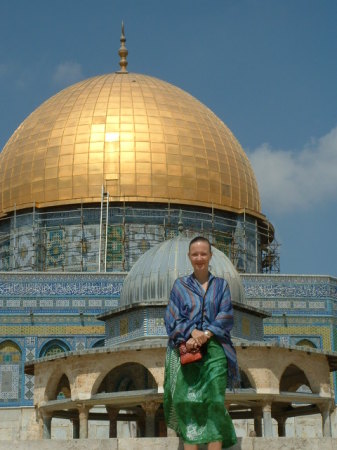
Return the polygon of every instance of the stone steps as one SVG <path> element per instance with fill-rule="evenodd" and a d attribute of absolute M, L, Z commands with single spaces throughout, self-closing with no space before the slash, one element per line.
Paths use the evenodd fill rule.
<path fill-rule="evenodd" d="M 49 440 L 27 441 L 0 441 L 0 450 L 58 450 L 62 447 L 62 450 L 183 450 L 183 445 L 178 438 L 168 437 L 170 438 L 127 438 L 105 439 L 88 439 L 66 440 Z M 332 450 L 337 449 L 337 438 L 239 438 L 237 445 L 233 446 L 230 450 Z M 208 446 L 200 446 L 200 450 L 204 450 Z"/>

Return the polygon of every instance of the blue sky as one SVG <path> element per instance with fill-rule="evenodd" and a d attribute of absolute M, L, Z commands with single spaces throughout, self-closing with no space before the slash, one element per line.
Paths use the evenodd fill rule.
<path fill-rule="evenodd" d="M 129 54 L 129 70 L 158 77 L 185 89 L 212 109 L 233 131 L 251 160 L 259 183 L 263 211 L 274 225 L 281 245 L 281 273 L 337 274 L 337 55 L 337 2 L 333 0 L 90 0 L 0 0 L 0 149 L 22 121 L 45 100 L 68 85 L 97 74 L 118 70 L 118 53 L 121 21 L 124 20 Z"/>

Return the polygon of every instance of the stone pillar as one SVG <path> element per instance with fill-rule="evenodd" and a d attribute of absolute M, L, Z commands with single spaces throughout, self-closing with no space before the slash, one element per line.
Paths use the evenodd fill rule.
<path fill-rule="evenodd" d="M 272 429 L 272 425 L 271 406 L 271 402 L 267 402 L 265 403 L 264 403 L 262 408 L 263 414 L 263 420 L 264 436 L 267 437 L 271 437 L 273 436 Z"/>
<path fill-rule="evenodd" d="M 145 413 L 143 409 L 141 407 L 141 412 L 138 412 L 137 417 L 138 415 L 137 422 L 137 437 L 145 437 Z"/>
<path fill-rule="evenodd" d="M 285 437 L 286 435 L 286 418 L 282 416 L 278 417 L 277 416 L 278 430 L 278 436 L 281 437 Z"/>
<path fill-rule="evenodd" d="M 88 420 L 89 412 L 90 408 L 86 406 L 82 405 L 83 406 L 78 407 L 79 415 L 79 438 L 82 439 L 87 439 L 88 437 Z"/>
<path fill-rule="evenodd" d="M 262 437 L 262 416 L 261 414 L 259 415 L 254 416 L 254 430 L 257 437 Z"/>
<path fill-rule="evenodd" d="M 167 428 L 167 437 L 177 437 L 177 433 L 172 429 L 168 427 Z"/>
<path fill-rule="evenodd" d="M 155 415 L 157 410 L 159 406 L 160 405 L 155 402 L 151 401 L 150 402 L 146 402 L 142 404 L 142 407 L 145 413 L 145 437 L 155 437 Z"/>
<path fill-rule="evenodd" d="M 117 438 L 117 419 L 119 411 L 119 409 L 107 406 L 106 409 L 108 414 L 109 420 L 109 438 Z"/>
<path fill-rule="evenodd" d="M 253 409 L 254 419 L 254 433 L 256 437 L 262 437 L 262 409 L 261 407 L 257 407 Z"/>
<path fill-rule="evenodd" d="M 330 416 L 330 403 L 324 403 L 326 404 L 322 404 L 318 405 L 319 408 L 321 413 L 322 419 L 322 431 L 323 437 L 332 437 L 331 423 Z"/>
<path fill-rule="evenodd" d="M 42 440 L 43 438 L 43 420 L 41 411 L 38 409 L 36 409 L 36 421 L 38 422 L 39 432 L 39 439 Z"/>
<path fill-rule="evenodd" d="M 73 439 L 79 439 L 80 433 L 79 418 L 74 418 L 73 420 L 72 418 L 73 432 Z"/>
<path fill-rule="evenodd" d="M 52 413 L 42 413 L 42 438 L 45 439 L 51 439 L 51 427 L 52 417 Z"/>

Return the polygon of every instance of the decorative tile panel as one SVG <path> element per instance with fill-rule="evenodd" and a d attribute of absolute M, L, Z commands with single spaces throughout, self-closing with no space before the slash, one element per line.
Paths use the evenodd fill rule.
<path fill-rule="evenodd" d="M 33 401 L 34 393 L 34 376 L 29 375 L 25 375 L 24 392 L 24 396 L 25 400 L 32 401 Z"/>
<path fill-rule="evenodd" d="M 124 249 L 124 227 L 120 225 L 108 225 L 107 236 L 107 254 L 106 258 L 107 262 L 107 268 L 114 270 L 123 270 L 123 263 L 125 258 Z"/>
<path fill-rule="evenodd" d="M 53 268 L 55 269 L 64 266 L 65 252 L 64 244 L 65 242 L 65 231 L 61 229 L 50 231 L 47 232 L 47 241 L 46 246 L 47 250 L 46 259 L 46 266 L 49 268 Z"/>
<path fill-rule="evenodd" d="M 31 228 L 23 227 L 20 230 L 20 234 L 24 235 L 18 235 L 16 244 L 17 248 L 15 255 L 15 269 L 26 268 L 31 268 L 32 264 L 34 251 L 33 250 L 32 233 Z"/>
<path fill-rule="evenodd" d="M 8 401 L 10 400 L 15 401 L 19 401 L 19 384 L 20 386 L 19 380 L 20 376 L 19 369 L 20 368 L 18 364 L 8 364 L 4 365 L 0 365 L 0 401 Z"/>
<path fill-rule="evenodd" d="M 126 275 L 125 273 L 117 274 L 97 274 L 75 273 L 71 274 L 29 273 L 7 273 L 1 273 L 0 280 L 0 301 L 8 311 L 16 310 L 17 312 L 37 309 L 41 312 L 55 311 L 65 312 L 70 309 L 85 309 L 95 314 L 101 313 L 105 309 L 110 309 L 113 307 L 117 307 L 123 282 Z M 7 312 L 3 309 L 2 314 Z"/>
<path fill-rule="evenodd" d="M 8 271 L 10 268 L 10 256 L 11 252 L 10 247 L 10 239 L 8 239 L 0 245 L 0 270 L 3 271 Z"/>

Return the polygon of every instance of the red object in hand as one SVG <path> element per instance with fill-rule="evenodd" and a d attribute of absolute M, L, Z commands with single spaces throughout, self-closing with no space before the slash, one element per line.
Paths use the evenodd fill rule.
<path fill-rule="evenodd" d="M 201 349 L 190 351 L 188 351 L 186 347 L 186 342 L 184 342 L 179 345 L 180 359 L 180 361 L 182 365 L 198 361 L 202 359 L 202 354 L 200 350 Z"/>

